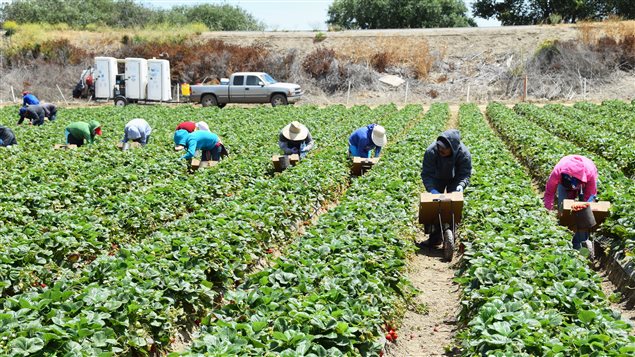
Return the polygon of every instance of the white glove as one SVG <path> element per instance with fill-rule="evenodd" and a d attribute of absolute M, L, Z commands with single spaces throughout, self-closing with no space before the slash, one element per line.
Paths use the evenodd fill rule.
<path fill-rule="evenodd" d="M 456 192 L 463 192 L 464 189 L 463 186 L 459 185 L 458 187 L 457 185 Z"/>

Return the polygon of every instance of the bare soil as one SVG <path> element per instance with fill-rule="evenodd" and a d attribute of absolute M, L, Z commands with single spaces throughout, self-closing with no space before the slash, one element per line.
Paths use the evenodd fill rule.
<path fill-rule="evenodd" d="M 452 263 L 445 262 L 442 257 L 442 250 L 434 248 L 421 248 L 411 259 L 408 266 L 408 278 L 420 292 L 415 303 L 427 305 L 427 312 L 421 313 L 411 310 L 407 311 L 398 332 L 399 337 L 396 343 L 388 343 L 386 350 L 386 356 L 396 357 L 411 356 L 445 356 L 451 354 L 455 344 L 454 340 L 457 329 L 456 320 L 459 311 L 460 295 L 459 285 L 453 282 L 455 271 Z M 426 235 L 422 233 L 417 236 L 418 242 L 427 239 Z M 446 354 L 446 348 L 451 351 Z M 454 261 L 458 260 L 456 255 Z"/>
<path fill-rule="evenodd" d="M 635 336 L 635 310 L 628 307 L 626 302 L 621 301 L 619 302 L 611 302 L 610 305 L 613 310 L 619 311 L 621 315 L 623 320 L 631 323 L 632 327 L 629 334 Z M 599 274 L 602 279 L 601 285 L 602 289 L 608 298 L 614 293 L 619 293 L 615 285 L 609 280 L 607 272 L 604 268 Z"/>

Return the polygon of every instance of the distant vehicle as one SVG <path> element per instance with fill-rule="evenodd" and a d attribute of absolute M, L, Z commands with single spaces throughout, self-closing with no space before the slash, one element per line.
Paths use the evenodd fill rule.
<path fill-rule="evenodd" d="M 220 85 L 194 85 L 190 86 L 191 91 L 190 98 L 190 102 L 200 102 L 203 107 L 212 106 L 217 106 L 222 108 L 229 103 L 269 103 L 273 106 L 293 104 L 300 100 L 303 96 L 303 92 L 300 86 L 296 84 L 278 82 L 268 74 L 263 72 L 239 72 L 231 75 L 230 79 L 222 79 Z"/>

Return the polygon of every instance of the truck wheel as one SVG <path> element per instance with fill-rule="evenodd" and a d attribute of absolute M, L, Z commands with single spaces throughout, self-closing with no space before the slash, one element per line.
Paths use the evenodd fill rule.
<path fill-rule="evenodd" d="M 218 106 L 218 104 L 217 100 L 215 96 L 211 94 L 206 94 L 208 95 L 204 95 L 201 99 L 201 103 L 203 107 L 214 106 Z"/>
<path fill-rule="evenodd" d="M 282 94 L 274 94 L 271 98 L 271 105 L 274 107 L 281 105 L 286 105 L 288 104 L 286 96 Z"/>
<path fill-rule="evenodd" d="M 120 107 L 126 106 L 128 103 L 128 99 L 122 96 L 117 96 L 119 97 L 115 97 L 114 101 L 114 105 Z"/>

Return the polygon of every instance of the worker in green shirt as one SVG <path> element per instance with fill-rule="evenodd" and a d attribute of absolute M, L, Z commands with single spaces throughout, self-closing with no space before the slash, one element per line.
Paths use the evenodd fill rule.
<path fill-rule="evenodd" d="M 93 120 L 87 123 L 85 122 L 74 122 L 68 125 L 65 129 L 66 144 L 73 144 L 79 147 L 83 145 L 86 140 L 90 144 L 92 144 L 96 135 L 102 135 L 102 133 L 99 122 Z"/>

